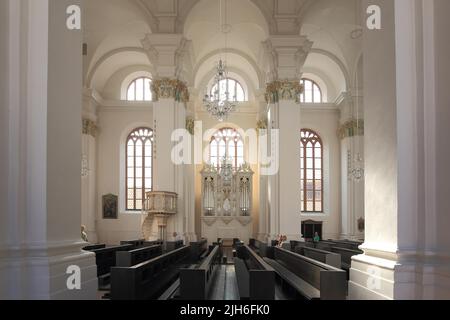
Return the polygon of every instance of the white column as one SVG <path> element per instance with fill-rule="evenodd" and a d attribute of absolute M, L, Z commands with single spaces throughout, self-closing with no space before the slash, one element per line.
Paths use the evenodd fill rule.
<path fill-rule="evenodd" d="M 278 79 L 268 85 L 267 91 L 271 121 L 271 128 L 279 130 L 279 170 L 277 174 L 269 178 L 270 216 L 270 233 L 272 239 L 281 233 L 291 239 L 301 240 L 301 208 L 300 193 L 301 189 L 300 176 L 300 157 L 301 109 L 299 104 L 301 69 L 313 44 L 302 36 L 273 36 L 266 43 L 265 48 L 274 59 L 273 64 L 274 69 L 270 73 Z"/>
<path fill-rule="evenodd" d="M 81 214 L 81 184 L 80 180 L 81 136 L 81 95 L 82 85 L 81 30 L 69 31 L 66 27 L 66 8 L 70 5 L 81 5 L 80 1 L 33 0 L 15 1 L 2 1 L 2 21 L 8 21 L 7 33 L 8 37 L 1 48 L 3 62 L 6 52 L 9 69 L 0 75 L 1 87 L 8 81 L 9 89 L 5 98 L 9 113 L 2 120 L 8 122 L 9 133 L 1 141 L 1 150 L 7 150 L 8 159 L 6 176 L 7 194 L 6 209 L 0 217 L 0 299 L 95 299 L 97 286 L 95 258 L 93 254 L 82 252 L 83 243 L 80 236 Z M 68 277 L 67 268 L 73 264 L 81 268 L 81 290 L 69 290 L 67 284 Z M 0 34 L 5 35 L 3 27 Z"/>
<path fill-rule="evenodd" d="M 187 96 L 179 97 L 176 92 L 181 87 L 187 92 L 186 84 L 181 82 L 179 78 L 184 71 L 183 66 L 179 65 L 183 60 L 183 52 L 187 43 L 181 34 L 148 34 L 144 40 L 143 44 L 154 67 L 155 73 L 154 89 L 158 90 L 154 104 L 155 155 L 154 160 L 154 190 L 176 192 L 178 196 L 178 214 L 174 217 L 170 218 L 167 225 L 167 240 L 173 240 L 174 231 L 181 236 L 186 237 L 188 217 L 185 208 L 185 180 L 186 164 L 175 164 L 172 158 L 173 149 L 179 142 L 172 142 L 172 135 L 176 129 L 185 129 L 186 121 L 186 104 L 188 100 Z"/>
<path fill-rule="evenodd" d="M 450 11 L 450 2 L 441 0 L 423 1 L 398 0 L 394 2 L 386 1 L 370 1 L 370 4 L 380 4 L 383 14 L 383 29 L 375 32 L 366 32 L 364 44 L 365 79 L 366 157 L 366 241 L 363 246 L 364 254 L 353 258 L 349 295 L 351 299 L 450 299 L 450 278 L 449 261 L 450 237 L 448 232 L 450 203 L 448 192 L 450 172 L 448 168 L 450 157 L 447 138 L 450 133 L 448 126 L 450 96 L 446 87 L 450 77 L 448 57 L 450 48 L 447 38 L 450 25 L 445 13 Z"/>
<path fill-rule="evenodd" d="M 345 98 L 340 107 L 341 111 L 341 126 L 339 132 L 341 143 L 341 234 L 341 238 L 345 239 L 360 240 L 364 239 L 364 230 L 359 230 L 358 225 L 360 219 L 365 219 L 364 208 L 364 178 L 355 181 L 350 172 L 355 166 L 360 164 L 354 163 L 359 154 L 364 160 L 364 121 L 363 117 L 362 98 L 347 92 Z M 360 109 L 360 112 L 356 112 L 357 105 Z M 356 99 L 359 99 L 359 103 L 355 103 Z M 365 163 L 360 163 L 362 168 Z"/>
<path fill-rule="evenodd" d="M 82 167 L 81 171 L 82 195 L 82 224 L 86 227 L 89 243 L 97 243 L 98 239 L 97 231 L 96 200 L 97 160 L 97 142 L 96 138 L 97 134 L 97 119 L 96 112 L 97 104 L 89 91 L 84 94 L 83 108 L 82 131 L 82 156 L 81 161 Z"/>

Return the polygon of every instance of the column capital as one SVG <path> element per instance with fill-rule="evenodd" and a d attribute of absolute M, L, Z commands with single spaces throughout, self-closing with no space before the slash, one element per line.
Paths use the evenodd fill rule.
<path fill-rule="evenodd" d="M 281 100 L 289 100 L 297 102 L 295 103 L 300 103 L 300 96 L 304 90 L 303 85 L 301 85 L 299 80 L 276 80 L 266 85 L 268 86 L 266 88 L 265 98 L 267 103 L 273 104 L 277 103 Z"/>
<path fill-rule="evenodd" d="M 268 74 L 269 80 L 272 81 L 278 79 L 287 79 L 292 80 L 301 78 L 301 70 L 312 47 L 313 42 L 308 40 L 307 36 L 287 35 L 275 35 L 263 42 L 263 46 L 268 62 L 269 67 Z"/>
<path fill-rule="evenodd" d="M 153 81 L 151 86 L 154 98 L 154 101 L 158 101 L 161 99 L 173 99 L 177 102 L 181 102 L 185 103 L 189 102 L 190 96 L 189 91 L 187 85 L 183 82 L 177 79 L 164 78 L 162 79 L 157 79 Z"/>

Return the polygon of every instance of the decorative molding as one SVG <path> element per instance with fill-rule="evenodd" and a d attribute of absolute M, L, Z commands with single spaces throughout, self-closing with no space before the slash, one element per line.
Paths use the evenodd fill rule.
<path fill-rule="evenodd" d="M 236 217 L 237 221 L 240 221 L 238 222 L 242 224 L 241 225 L 245 227 L 246 226 L 248 225 L 252 222 L 252 218 L 250 217 L 244 217 L 240 216 L 242 217 Z"/>
<path fill-rule="evenodd" d="M 160 99 L 175 99 L 175 101 L 185 103 L 189 102 L 189 91 L 185 83 L 177 79 L 163 78 L 165 79 L 155 80 L 153 81 L 151 87 L 155 101 L 158 101 Z"/>
<path fill-rule="evenodd" d="M 281 80 L 277 80 L 268 84 L 266 88 L 265 98 L 267 103 L 271 103 L 272 104 L 277 103 L 281 100 L 292 100 L 299 104 L 300 102 L 300 96 L 304 90 L 303 85 L 301 85 L 299 81 Z"/>
<path fill-rule="evenodd" d="M 262 120 L 260 120 L 257 122 L 256 129 L 258 133 L 262 130 L 267 130 L 268 128 L 268 120 L 266 119 Z"/>
<path fill-rule="evenodd" d="M 211 227 L 217 220 L 217 217 L 208 217 L 204 216 L 206 217 L 202 217 L 202 221 L 207 225 Z"/>
<path fill-rule="evenodd" d="M 189 117 L 189 118 L 186 119 L 186 130 L 192 135 L 194 135 L 195 131 L 195 121 L 194 119 Z"/>
<path fill-rule="evenodd" d="M 232 217 L 221 217 L 221 220 L 227 225 L 233 221 L 235 219 Z"/>
<path fill-rule="evenodd" d="M 338 134 L 341 139 L 344 139 L 349 137 L 360 136 L 364 136 L 364 120 L 351 119 L 340 126 L 339 131 L 338 129 Z"/>
<path fill-rule="evenodd" d="M 98 128 L 95 122 L 89 119 L 83 119 L 82 122 L 82 133 L 86 135 L 89 135 L 95 138 L 97 136 Z"/>

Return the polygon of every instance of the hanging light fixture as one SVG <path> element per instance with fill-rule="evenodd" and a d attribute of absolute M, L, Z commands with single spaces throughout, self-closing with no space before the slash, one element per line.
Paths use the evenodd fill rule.
<path fill-rule="evenodd" d="M 222 58 L 222 53 L 220 59 L 217 65 L 214 81 L 210 95 L 208 92 L 208 87 L 203 102 L 206 110 L 215 118 L 219 121 L 222 122 L 228 118 L 229 114 L 235 111 L 236 107 L 236 96 L 230 97 L 227 64 Z M 225 36 L 225 56 L 227 51 L 227 37 L 229 32 L 231 32 L 231 26 L 227 24 L 227 17 L 226 10 L 227 12 L 226 0 L 225 1 L 225 19 L 223 19 L 222 10 L 222 0 L 220 0 L 219 5 L 220 27 L 221 31 Z"/>

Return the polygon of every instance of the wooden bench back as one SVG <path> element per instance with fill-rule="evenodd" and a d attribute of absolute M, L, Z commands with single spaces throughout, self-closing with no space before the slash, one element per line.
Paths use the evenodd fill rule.
<path fill-rule="evenodd" d="M 161 255 L 162 253 L 162 245 L 154 245 L 156 246 L 145 247 L 132 250 L 128 251 L 122 251 L 116 252 L 116 267 L 130 267 L 152 259 Z"/>

